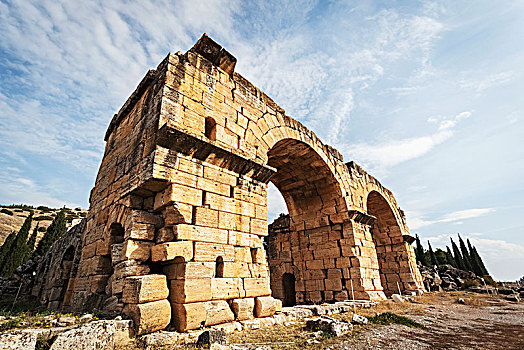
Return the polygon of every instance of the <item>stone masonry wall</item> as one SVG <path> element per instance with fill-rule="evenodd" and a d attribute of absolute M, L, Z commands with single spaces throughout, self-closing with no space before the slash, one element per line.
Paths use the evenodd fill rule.
<path fill-rule="evenodd" d="M 414 261 L 413 250 L 404 237 L 409 235 L 404 218 L 391 193 L 356 165 L 345 164 L 339 152 L 319 140 L 315 134 L 290 117 L 264 93 L 233 70 L 237 59 L 205 35 L 187 52 L 168 55 L 155 70 L 149 71 L 130 98 L 113 118 L 106 134 L 106 149 L 90 199 L 90 209 L 82 242 L 82 251 L 75 283 L 69 287 L 72 309 L 100 308 L 123 313 L 134 319 L 139 335 L 171 326 L 181 331 L 232 321 L 272 315 L 282 304 L 271 297 L 272 289 L 278 298 L 278 279 L 293 278 L 297 303 L 311 303 L 348 299 L 351 281 L 356 297 L 363 299 L 381 299 L 399 280 L 402 290 L 421 288 L 416 270 L 406 273 L 406 261 Z M 267 236 L 267 183 L 273 182 L 283 194 L 290 214 L 289 229 L 271 238 L 275 254 L 268 265 L 262 240 Z M 385 201 L 370 205 L 371 193 L 376 193 Z M 270 284 L 269 265 L 272 273 Z"/>

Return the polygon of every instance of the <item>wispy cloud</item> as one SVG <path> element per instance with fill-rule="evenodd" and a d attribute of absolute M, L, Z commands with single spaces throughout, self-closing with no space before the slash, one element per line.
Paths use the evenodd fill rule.
<path fill-rule="evenodd" d="M 512 81 L 517 78 L 518 73 L 511 71 L 506 71 L 504 72 L 496 73 L 480 79 L 476 78 L 468 78 L 460 80 L 459 83 L 460 87 L 467 89 L 472 89 L 479 94 L 490 88 L 506 84 Z"/>
<path fill-rule="evenodd" d="M 416 230 L 422 227 L 431 225 L 439 223 L 462 223 L 463 220 L 484 216 L 495 211 L 495 208 L 472 208 L 474 209 L 469 209 L 448 213 L 439 218 L 432 220 L 421 217 L 420 214 L 413 212 L 408 212 L 407 217 L 409 227 L 413 230 Z"/>
<path fill-rule="evenodd" d="M 470 117 L 472 112 L 464 111 L 451 118 L 443 118 L 429 117 L 428 122 L 433 123 L 438 122 L 438 130 L 431 135 L 403 139 L 399 140 L 390 140 L 376 144 L 365 143 L 345 145 L 343 146 L 343 151 L 358 162 L 381 174 L 385 174 L 388 168 L 424 155 L 440 144 L 444 142 L 453 136 L 453 129 L 459 121 Z"/>

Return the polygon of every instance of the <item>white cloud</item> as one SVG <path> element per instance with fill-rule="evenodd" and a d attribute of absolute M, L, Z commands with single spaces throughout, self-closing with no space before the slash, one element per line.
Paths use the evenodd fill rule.
<path fill-rule="evenodd" d="M 470 209 L 452 212 L 453 213 L 448 213 L 437 219 L 432 220 L 424 219 L 419 213 L 413 212 L 408 212 L 407 215 L 408 226 L 413 230 L 416 230 L 422 227 L 432 225 L 438 223 L 449 223 L 462 224 L 464 220 L 484 216 L 495 211 L 495 208 L 474 208 Z"/>
<path fill-rule="evenodd" d="M 400 140 L 391 140 L 373 144 L 365 143 L 344 145 L 340 148 L 353 159 L 371 170 L 380 174 L 384 174 L 388 168 L 418 157 L 422 156 L 430 151 L 438 145 L 444 142 L 453 136 L 453 130 L 459 121 L 470 117 L 472 113 L 468 111 L 460 113 L 453 117 L 446 119 L 434 117 L 429 117 L 428 122 L 433 123 L 440 121 L 439 127 L 437 131 L 430 135 L 404 139 Z"/>
<path fill-rule="evenodd" d="M 459 81 L 459 87 L 466 89 L 471 89 L 475 91 L 479 94 L 492 87 L 504 85 L 512 81 L 517 78 L 518 74 L 512 71 L 507 71 L 489 75 L 489 76 L 480 79 L 476 78 L 469 78 L 463 79 Z"/>

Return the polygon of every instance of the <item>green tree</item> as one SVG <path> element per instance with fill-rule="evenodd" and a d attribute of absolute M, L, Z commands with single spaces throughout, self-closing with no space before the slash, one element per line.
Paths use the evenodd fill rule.
<path fill-rule="evenodd" d="M 33 212 L 31 209 L 29 216 L 25 220 L 22 226 L 16 236 L 9 250 L 6 254 L 1 268 L 0 274 L 5 277 L 11 277 L 17 267 L 21 265 L 24 261 L 27 249 L 27 241 L 32 222 Z"/>
<path fill-rule="evenodd" d="M 456 268 L 457 266 L 456 261 L 454 259 L 450 249 L 449 246 L 446 246 L 446 255 L 448 263 L 452 266 Z"/>
<path fill-rule="evenodd" d="M 29 259 L 32 254 L 35 247 L 36 240 L 38 232 L 39 225 L 37 222 L 37 224 L 33 230 L 33 231 L 27 243 L 27 248 L 26 253 L 24 259 L 24 263 Z"/>
<path fill-rule="evenodd" d="M 38 244 L 34 254 L 38 256 L 42 256 L 46 254 L 54 242 L 58 239 L 65 233 L 67 229 L 65 215 L 65 211 L 61 210 L 56 216 L 48 228 L 46 232 Z"/>
<path fill-rule="evenodd" d="M 1 275 L 3 267 L 5 266 L 5 262 L 11 250 L 11 248 L 16 237 L 17 233 L 13 231 L 6 239 L 3 244 L 0 248 L 0 275 Z"/>
<path fill-rule="evenodd" d="M 465 266 L 461 255 L 457 245 L 455 243 L 451 237 L 450 238 L 451 242 L 455 261 L 458 269 L 465 270 Z"/>
<path fill-rule="evenodd" d="M 429 239 L 428 241 L 428 246 L 430 258 L 431 265 L 434 266 L 438 266 L 438 263 L 434 252 L 432 248 Z"/>
<path fill-rule="evenodd" d="M 438 247 L 435 251 L 435 254 L 438 265 L 442 265 L 449 264 L 446 253 L 445 251 L 439 248 Z"/>
<path fill-rule="evenodd" d="M 418 261 L 423 265 L 428 267 L 428 263 L 426 257 L 424 253 L 424 249 L 420 241 L 418 234 L 416 234 L 416 245 L 415 252 L 417 260 Z"/>
<path fill-rule="evenodd" d="M 459 239 L 460 250 L 461 252 L 464 264 L 464 266 L 467 271 L 474 272 L 473 270 L 470 256 L 465 244 L 460 235 L 458 235 Z"/>

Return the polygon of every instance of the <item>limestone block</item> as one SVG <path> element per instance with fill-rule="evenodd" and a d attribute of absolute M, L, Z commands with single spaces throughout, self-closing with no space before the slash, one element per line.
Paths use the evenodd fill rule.
<path fill-rule="evenodd" d="M 222 277 L 227 278 L 240 277 L 244 278 L 248 278 L 252 277 L 250 269 L 248 263 L 236 262 L 224 262 L 223 265 L 223 273 Z"/>
<path fill-rule="evenodd" d="M 216 228 L 199 226 L 184 224 L 181 224 L 174 226 L 173 230 L 175 237 L 179 240 L 185 240 L 205 242 L 227 244 L 228 240 L 228 231 Z M 197 211 L 203 208 L 195 208 Z"/>
<path fill-rule="evenodd" d="M 163 266 L 163 272 L 169 280 L 174 279 L 188 279 L 207 278 L 211 278 L 215 275 L 216 263 L 214 262 L 188 262 L 182 263 L 174 263 L 168 264 Z"/>
<path fill-rule="evenodd" d="M 137 241 L 129 239 L 124 242 L 122 249 L 121 257 L 127 260 L 132 259 L 139 261 L 144 261 L 149 260 L 151 247 L 154 244 L 151 242 Z"/>
<path fill-rule="evenodd" d="M 142 223 L 138 222 L 134 222 L 130 224 L 129 229 L 125 231 L 124 237 L 127 239 L 133 239 L 148 240 L 153 241 L 155 234 L 155 226 L 152 224 Z"/>
<path fill-rule="evenodd" d="M 267 236 L 268 234 L 268 228 L 267 221 L 258 219 L 252 218 L 250 224 L 250 233 L 253 234 L 261 236 Z"/>
<path fill-rule="evenodd" d="M 229 305 L 226 301 L 213 301 L 205 303 L 207 312 L 205 326 L 210 326 L 223 323 L 230 322 L 234 321 L 234 314 Z"/>
<path fill-rule="evenodd" d="M 128 276 L 137 276 L 146 275 L 150 272 L 150 268 L 146 265 L 142 265 L 141 262 L 134 260 L 125 260 L 115 265 L 114 271 L 115 279 L 121 279 Z"/>
<path fill-rule="evenodd" d="M 205 324 L 207 313 L 206 307 L 204 302 L 195 302 L 197 303 L 180 304 L 176 303 L 172 304 L 172 322 L 177 331 L 181 332 L 185 332 L 187 330 L 195 329 L 199 328 Z"/>
<path fill-rule="evenodd" d="M 340 278 L 336 279 L 337 278 L 333 278 L 331 279 L 327 279 L 324 281 L 325 289 L 325 290 L 332 291 L 341 291 L 342 289 L 342 282 Z"/>
<path fill-rule="evenodd" d="M 186 262 L 193 259 L 193 242 L 189 241 L 179 241 L 177 242 L 171 242 L 163 243 L 152 246 L 151 251 L 151 255 L 152 261 L 167 261 L 175 259 L 177 257 L 183 257 Z"/>
<path fill-rule="evenodd" d="M 272 294 L 269 286 L 269 279 L 265 278 L 244 278 L 244 289 L 247 297 L 251 297 L 266 296 Z"/>
<path fill-rule="evenodd" d="M 168 205 L 174 203 L 182 203 L 191 205 L 198 206 L 202 204 L 202 190 L 178 184 L 172 184 L 164 191 L 163 200 L 163 204 Z"/>
<path fill-rule="evenodd" d="M 170 299 L 172 303 L 188 303 L 202 301 L 208 301 L 212 299 L 212 289 L 211 278 L 200 278 L 196 279 L 170 280 Z"/>
<path fill-rule="evenodd" d="M 183 332 L 187 330 L 196 329 L 205 326 L 210 326 L 222 323 L 233 321 L 235 316 L 226 301 L 212 301 L 208 302 L 200 302 L 183 304 L 173 303 L 173 314 L 172 312 L 173 323 L 177 331 Z"/>
<path fill-rule="evenodd" d="M 171 318 L 171 305 L 167 299 L 139 304 L 127 304 L 124 308 L 123 313 L 131 318 L 134 323 L 137 335 L 140 335 L 157 331 L 166 328 L 170 322 Z"/>
<path fill-rule="evenodd" d="M 173 203 L 169 205 L 166 205 L 163 212 L 163 216 L 165 221 L 165 225 L 173 225 L 183 223 L 191 223 L 192 221 L 193 206 L 188 204 L 180 203 Z"/>
<path fill-rule="evenodd" d="M 223 261 L 233 261 L 234 257 L 234 246 L 216 243 L 199 242 L 195 242 L 195 252 L 194 261 L 216 261 L 217 257 L 222 257 Z"/>
<path fill-rule="evenodd" d="M 282 300 L 278 299 L 275 299 L 276 305 L 276 311 L 277 313 L 282 312 L 282 306 L 283 308 Z"/>
<path fill-rule="evenodd" d="M 237 278 L 214 278 L 211 280 L 212 300 L 229 299 L 243 297 L 244 292 L 241 286 L 241 279 Z"/>
<path fill-rule="evenodd" d="M 233 311 L 235 315 L 236 320 L 242 321 L 252 319 L 254 318 L 254 310 L 255 302 L 254 298 L 245 298 L 241 299 L 233 299 L 230 304 Z"/>
<path fill-rule="evenodd" d="M 174 235 L 172 227 L 163 227 L 158 230 L 155 238 L 155 242 L 158 243 L 170 242 L 175 240 L 175 235 Z"/>
<path fill-rule="evenodd" d="M 168 291 L 166 276 L 162 275 L 150 274 L 152 275 L 126 277 L 124 284 L 122 299 L 123 303 L 143 303 L 166 299 L 169 294 L 169 289 Z"/>
<path fill-rule="evenodd" d="M 266 297 L 256 297 L 255 300 L 255 317 L 259 318 L 260 317 L 266 317 L 271 316 L 276 313 L 277 305 L 276 301 L 273 297 L 269 296 L 264 296 Z"/>

